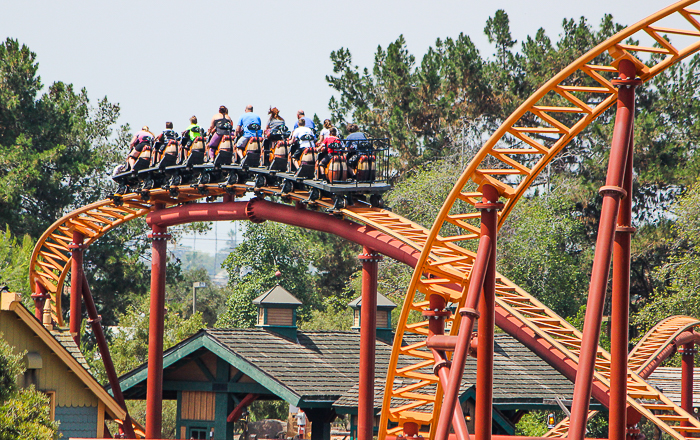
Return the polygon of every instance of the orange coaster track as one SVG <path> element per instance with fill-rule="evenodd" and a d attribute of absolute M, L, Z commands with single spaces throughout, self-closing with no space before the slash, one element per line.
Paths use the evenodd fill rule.
<path fill-rule="evenodd" d="M 410 421 L 435 428 L 443 390 L 432 370 L 434 359 L 425 348 L 425 341 L 402 348 L 401 342 L 406 332 L 428 336 L 427 320 L 409 324 L 409 314 L 425 310 L 427 294 L 437 294 L 462 307 L 475 255 L 470 249 L 472 240 L 479 238 L 479 212 L 473 207 L 483 197 L 480 188 L 485 182 L 495 186 L 505 200 L 505 207 L 499 214 L 499 227 L 543 168 L 582 130 L 616 101 L 617 91 L 610 81 L 617 71 L 615 66 L 622 58 L 634 61 L 641 80 L 646 81 L 700 48 L 700 24 L 695 18 L 700 12 L 688 8 L 696 0 L 680 2 L 615 35 L 589 52 L 550 80 L 511 115 L 476 155 L 457 182 L 430 231 L 389 211 L 365 206 L 354 206 L 338 211 L 347 219 L 373 227 L 420 253 L 398 326 L 387 379 L 379 439 L 402 433 L 403 424 Z M 216 185 L 207 185 L 206 194 L 188 186 L 181 186 L 176 199 L 163 190 L 151 190 L 147 201 L 137 194 L 124 195 L 118 204 L 109 198 L 81 208 L 63 217 L 44 233 L 35 247 L 30 264 L 30 282 L 48 291 L 54 320 L 62 325 L 60 294 L 71 265 L 69 246 L 74 229 L 82 233 L 88 246 L 116 226 L 147 214 L 159 203 L 170 206 L 227 193 Z M 496 324 L 522 342 L 573 381 L 581 342 L 580 332 L 533 297 L 502 276 L 497 276 Z M 700 423 L 644 381 L 638 373 L 668 338 L 648 336 L 631 355 L 628 376 L 628 404 L 674 438 L 683 439 L 678 426 L 683 420 L 692 426 L 683 428 L 683 432 L 700 432 Z M 592 395 L 603 403 L 607 401 L 610 355 L 599 347 Z M 682 18 L 691 29 L 672 29 L 655 26 L 657 22 L 672 15 Z M 697 323 L 663 322 L 654 330 L 673 334 Z M 624 43 L 640 34 L 650 35 L 660 47 L 643 47 Z M 684 46 L 673 46 L 661 34 L 681 35 L 693 41 Z M 285 201 L 307 201 L 310 195 L 304 191 L 285 195 Z M 238 195 L 253 189 L 243 185 L 226 188 Z M 655 53 L 654 63 L 647 63 L 634 55 Z M 319 208 L 331 208 L 332 200 L 322 199 L 313 203 Z M 261 194 L 279 194 L 279 188 L 265 187 L 257 190 Z M 454 333 L 458 326 L 458 316 L 449 318 Z M 387 430 L 390 420 L 397 426 Z M 514 142 L 527 147 L 511 147 Z"/>
<path fill-rule="evenodd" d="M 497 188 L 506 205 L 499 215 L 499 227 L 546 165 L 578 134 L 617 100 L 617 90 L 610 81 L 617 75 L 617 65 L 624 58 L 636 64 L 638 77 L 645 82 L 700 48 L 700 24 L 697 20 L 700 11 L 688 8 L 696 1 L 681 1 L 620 32 L 582 56 L 541 87 L 506 120 L 475 156 L 454 186 L 431 230 L 409 287 L 396 334 L 385 390 L 379 439 L 383 440 L 387 435 L 402 435 L 405 422 L 431 427 L 423 436 L 433 438 L 442 399 L 442 387 L 432 370 L 434 362 L 425 342 L 402 347 L 401 342 L 406 331 L 428 337 L 428 320 L 409 324 L 409 313 L 424 311 L 428 296 L 436 294 L 462 308 L 466 297 L 474 256 L 468 249 L 475 246 L 470 242 L 479 238 L 479 213 L 474 205 L 482 200 L 481 186 L 487 183 Z M 497 325 L 523 342 L 574 381 L 581 342 L 581 333 L 538 301 L 501 276 L 497 281 Z M 674 438 L 684 438 L 677 429 L 681 421 L 692 425 L 685 432 L 700 432 L 700 423 L 644 381 L 631 369 L 628 373 L 628 404 Z M 598 348 L 592 396 L 604 403 L 608 400 L 610 354 Z M 677 29 L 660 26 L 659 22 L 671 16 L 683 22 L 686 27 Z M 460 248 L 450 247 L 448 253 L 432 259 L 433 249 L 459 242 Z M 631 42 L 651 37 L 656 43 L 654 47 L 645 47 Z M 452 316 L 452 335 L 457 334 L 459 316 Z M 673 45 L 674 38 L 688 42 L 683 45 Z M 661 35 L 672 35 L 670 42 Z M 389 421 L 397 425 L 390 429 Z"/>

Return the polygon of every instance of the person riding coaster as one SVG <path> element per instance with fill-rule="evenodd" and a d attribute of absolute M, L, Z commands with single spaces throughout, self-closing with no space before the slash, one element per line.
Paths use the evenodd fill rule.
<path fill-rule="evenodd" d="M 190 119 L 190 126 L 182 133 L 180 145 L 178 152 L 178 164 L 197 165 L 203 163 L 206 140 L 205 140 L 206 130 L 197 124 L 197 117 L 193 115 Z M 190 157 L 195 153 L 194 157 Z"/>
<path fill-rule="evenodd" d="M 151 165 L 152 157 L 152 146 L 154 139 L 154 135 L 149 130 L 148 126 L 144 126 L 140 131 L 135 134 L 130 143 L 132 149 L 127 158 L 128 170 L 137 171 L 147 168 Z"/>
<path fill-rule="evenodd" d="M 233 123 L 231 119 L 228 115 L 228 109 L 224 106 L 220 106 L 218 114 L 213 117 L 209 130 L 211 137 L 208 145 L 209 149 L 209 160 L 214 161 L 217 154 L 224 153 L 224 156 L 233 155 L 234 141 L 232 133 L 233 129 Z"/>
<path fill-rule="evenodd" d="M 173 122 L 166 122 L 166 129 L 161 134 L 156 137 L 154 145 L 154 152 L 151 166 L 152 166 L 161 161 L 165 155 L 166 148 L 168 150 L 168 154 L 173 154 L 173 148 L 176 162 L 177 160 L 178 147 L 180 138 L 177 132 L 173 131 Z"/>
<path fill-rule="evenodd" d="M 313 178 L 316 159 L 315 140 L 315 136 L 310 128 L 305 126 L 306 121 L 300 118 L 298 121 L 298 126 L 292 133 L 291 137 L 292 145 L 290 153 L 289 167 L 291 171 L 296 171 L 296 177 Z"/>
<path fill-rule="evenodd" d="M 375 180 L 376 174 L 376 160 L 373 147 L 372 142 L 368 140 L 365 134 L 359 131 L 359 127 L 352 123 L 348 125 L 349 134 L 345 140 L 345 145 L 348 152 L 346 158 L 350 176 L 355 178 L 356 182 L 370 182 Z"/>
<path fill-rule="evenodd" d="M 337 137 L 337 131 L 333 126 L 317 148 L 318 154 L 317 178 L 326 180 L 330 183 L 339 183 L 347 181 L 348 173 L 348 169 L 340 140 Z"/>
<path fill-rule="evenodd" d="M 290 133 L 285 124 L 271 129 L 269 134 L 265 141 L 269 146 L 265 148 L 264 157 L 265 155 L 264 164 L 269 166 L 269 170 L 285 172 L 288 167 L 288 159 L 290 151 L 290 144 L 288 140 Z"/>
<path fill-rule="evenodd" d="M 248 139 L 244 142 L 239 141 L 236 148 L 237 160 L 243 167 L 256 167 L 260 166 L 262 151 L 263 140 L 261 127 L 259 123 L 255 122 L 252 122 L 247 127 L 246 133 L 251 133 L 254 135 L 246 138 Z"/>

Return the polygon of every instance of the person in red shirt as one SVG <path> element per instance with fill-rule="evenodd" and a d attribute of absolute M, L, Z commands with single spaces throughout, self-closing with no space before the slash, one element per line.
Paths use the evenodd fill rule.
<path fill-rule="evenodd" d="M 319 177 L 325 178 L 325 171 L 326 167 L 330 162 L 333 155 L 340 154 L 342 146 L 338 137 L 337 136 L 337 130 L 334 126 L 329 129 L 329 135 L 325 136 L 323 140 L 317 148 L 320 160 L 318 169 L 319 171 Z"/>

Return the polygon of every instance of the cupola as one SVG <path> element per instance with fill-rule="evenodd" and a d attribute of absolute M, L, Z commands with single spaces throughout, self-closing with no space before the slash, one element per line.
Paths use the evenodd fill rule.
<path fill-rule="evenodd" d="M 258 317 L 256 327 L 262 328 L 279 334 L 292 340 L 296 340 L 296 310 L 302 303 L 289 292 L 280 285 L 277 285 L 253 300 L 253 304 L 258 305 Z"/>
<path fill-rule="evenodd" d="M 377 331 L 377 337 L 388 342 L 392 340 L 392 334 L 391 313 L 393 309 L 397 307 L 396 305 L 383 295 L 377 292 L 376 333 Z M 353 309 L 354 323 L 352 329 L 358 331 L 361 327 L 361 309 L 362 297 L 360 296 L 347 305 Z"/>

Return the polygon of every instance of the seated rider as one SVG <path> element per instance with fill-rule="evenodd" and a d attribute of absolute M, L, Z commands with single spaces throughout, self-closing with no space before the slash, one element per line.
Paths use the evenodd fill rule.
<path fill-rule="evenodd" d="M 160 159 L 161 158 L 168 144 L 172 141 L 179 142 L 180 138 L 179 134 L 173 130 L 173 122 L 166 122 L 166 128 L 161 134 L 156 137 L 154 147 L 154 151 L 158 153 Z"/>
<path fill-rule="evenodd" d="M 204 137 L 205 130 L 200 126 L 198 124 L 197 116 L 193 116 L 189 118 L 190 124 L 185 131 L 183 131 L 181 140 L 181 144 L 180 148 L 178 152 L 178 156 L 180 157 L 179 162 L 185 157 L 182 153 L 182 149 L 189 150 L 192 144 L 197 137 Z"/>
<path fill-rule="evenodd" d="M 260 116 L 253 112 L 253 105 L 247 105 L 244 114 L 240 117 L 236 128 L 236 132 L 240 137 L 236 145 L 236 153 L 238 156 L 239 160 L 243 160 L 245 148 L 251 138 L 256 137 L 262 137 L 262 130 L 251 131 L 249 128 L 250 124 L 257 123 L 259 127 L 261 124 L 261 120 Z"/>
<path fill-rule="evenodd" d="M 348 152 L 346 156 L 348 166 L 355 169 L 360 158 L 359 152 L 362 152 L 364 143 L 358 142 L 353 142 L 351 141 L 364 140 L 368 139 L 365 133 L 359 131 L 357 124 L 351 123 L 347 127 L 349 133 L 345 140 L 345 148 L 347 148 Z"/>
<path fill-rule="evenodd" d="M 333 155 L 340 154 L 341 143 L 337 136 L 337 130 L 335 127 L 331 127 L 328 134 L 326 135 L 317 148 L 319 155 L 319 177 L 325 177 L 325 169 L 330 162 Z"/>
<path fill-rule="evenodd" d="M 149 130 L 149 126 L 143 126 L 141 130 L 134 135 L 130 143 L 130 146 L 132 149 L 128 156 L 127 161 L 129 169 L 133 169 L 134 166 L 142 151 L 145 146 L 149 146 L 153 141 L 155 137 Z"/>
<path fill-rule="evenodd" d="M 213 162 L 216 150 L 224 136 L 229 136 L 232 134 L 233 126 L 232 120 L 228 114 L 228 109 L 223 105 L 219 107 L 219 112 L 213 116 L 208 132 L 212 136 L 208 145 L 209 149 L 209 157 Z"/>
<path fill-rule="evenodd" d="M 305 150 L 311 148 L 314 152 L 314 144 L 315 136 L 312 130 L 305 126 L 306 122 L 302 117 L 297 121 L 298 127 L 291 133 L 290 140 L 292 143 L 292 158 L 299 161 Z"/>

